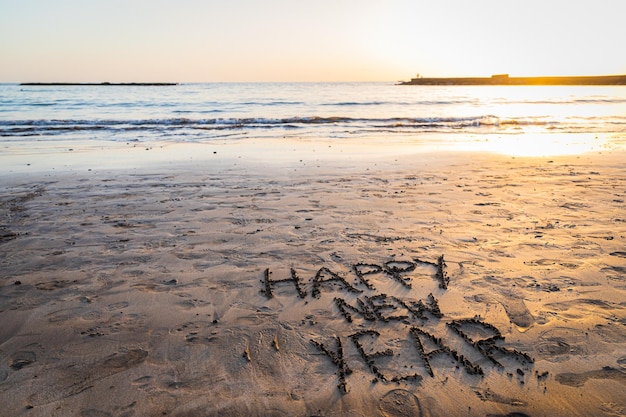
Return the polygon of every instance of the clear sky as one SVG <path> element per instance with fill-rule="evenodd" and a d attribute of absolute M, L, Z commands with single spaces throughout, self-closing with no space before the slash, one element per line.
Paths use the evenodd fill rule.
<path fill-rule="evenodd" d="M 0 82 L 52 81 L 109 82 L 281 81 L 394 81 L 408 79 L 419 73 L 424 76 L 489 76 L 496 73 L 508 73 L 514 76 L 551 75 L 626 74 L 626 25 L 626 0 L 309 0 L 170 0 L 0 0 Z"/>

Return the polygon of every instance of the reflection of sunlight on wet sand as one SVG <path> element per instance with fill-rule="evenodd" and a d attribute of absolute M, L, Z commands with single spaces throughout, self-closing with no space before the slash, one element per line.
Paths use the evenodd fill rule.
<path fill-rule="evenodd" d="M 374 162 L 397 162 L 399 157 L 427 153 L 442 155 L 452 155 L 458 152 L 472 152 L 498 154 L 516 157 L 543 157 L 577 155 L 594 152 L 626 151 L 626 134 L 579 134 L 535 133 L 500 135 L 452 134 L 430 134 L 424 135 L 398 135 L 380 136 L 351 141 L 343 141 L 332 138 L 303 138 L 289 139 L 285 138 L 245 139 L 234 141 L 212 141 L 203 143 L 161 142 L 126 143 L 90 140 L 82 141 L 71 140 L 61 141 L 13 142 L 0 153 L 0 175 L 9 173 L 110 169 L 148 167 L 194 163 L 201 164 L 209 163 L 213 166 L 231 167 L 249 164 L 258 167 L 319 167 L 337 164 L 347 168 Z"/>
<path fill-rule="evenodd" d="M 609 146 L 608 139 L 601 136 L 586 134 L 525 134 L 523 135 L 511 135 L 492 137 L 486 139 L 455 144 L 453 145 L 454 149 L 469 151 L 481 151 L 490 152 L 513 156 L 560 156 L 582 154 L 594 151 L 608 150 Z"/>

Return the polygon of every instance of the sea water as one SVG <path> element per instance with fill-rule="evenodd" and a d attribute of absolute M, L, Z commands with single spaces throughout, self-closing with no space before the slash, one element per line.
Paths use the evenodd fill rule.
<path fill-rule="evenodd" d="M 612 137 L 617 144 L 623 142 L 626 134 L 626 86 L 403 86 L 392 83 L 184 83 L 172 86 L 21 86 L 17 84 L 0 84 L 0 152 L 17 143 L 23 146 L 31 141 L 92 140 L 118 142 L 188 142 L 205 143 L 253 138 L 285 138 L 309 140 L 321 139 L 343 141 L 375 139 L 384 141 L 409 140 L 416 144 L 438 138 L 462 142 L 466 138 L 512 137 L 527 134 L 559 134 L 561 138 L 582 133 Z"/>

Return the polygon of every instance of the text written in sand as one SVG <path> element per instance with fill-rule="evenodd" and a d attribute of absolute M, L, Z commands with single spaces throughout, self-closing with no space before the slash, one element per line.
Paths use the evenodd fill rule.
<path fill-rule="evenodd" d="M 411 260 L 394 260 L 383 263 L 358 263 L 351 266 L 350 272 L 341 274 L 324 267 L 319 268 L 313 277 L 305 282 L 293 267 L 288 276 L 280 279 L 274 278 L 269 268 L 264 271 L 262 291 L 268 299 L 274 298 L 275 289 L 280 287 L 283 297 L 286 289 L 292 288 L 294 295 L 305 302 L 307 298 L 320 299 L 323 294 L 332 294 L 335 310 L 349 326 L 331 337 L 320 335 L 310 342 L 334 365 L 338 379 L 337 387 L 343 394 L 348 392 L 348 378 L 356 364 L 347 362 L 345 350 L 351 344 L 365 366 L 361 366 L 373 375 L 372 383 L 396 383 L 407 382 L 417 384 L 425 377 L 434 377 L 438 366 L 454 367 L 480 379 L 485 373 L 483 366 L 491 366 L 514 377 L 507 367 L 517 368 L 515 372 L 518 376 L 525 375 L 521 368 L 532 366 L 533 360 L 529 355 L 512 348 L 503 346 L 504 338 L 498 328 L 478 317 L 449 319 L 440 309 L 438 300 L 432 293 L 424 294 L 426 285 L 421 278 L 417 284 L 413 274 L 418 267 L 437 283 L 438 292 L 446 292 L 450 281 L 443 255 L 433 262 L 415 258 Z M 389 280 L 396 285 L 394 295 L 378 291 L 377 286 L 388 284 Z"/>

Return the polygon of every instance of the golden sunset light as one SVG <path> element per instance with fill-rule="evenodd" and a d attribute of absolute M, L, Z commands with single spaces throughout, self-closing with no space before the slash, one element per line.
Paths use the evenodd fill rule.
<path fill-rule="evenodd" d="M 526 134 L 524 135 L 512 135 L 493 137 L 485 139 L 460 143 L 452 145 L 452 149 L 477 152 L 489 152 L 516 157 L 549 157 L 579 155 L 594 151 L 603 151 L 607 150 L 608 142 L 606 138 L 600 137 L 593 135 L 561 135 L 557 134 L 539 135 Z"/>
<path fill-rule="evenodd" d="M 215 2 L 184 0 L 175 4 L 165 1 L 124 1 L 88 2 L 75 0 L 47 1 L 26 0 L 17 2 L 2 2 L 0 17 L 0 81 L 168 81 L 189 82 L 212 81 L 393 81 L 410 78 L 417 73 L 426 76 L 485 76 L 501 73 L 523 76 L 547 75 L 626 74 L 626 65 L 620 53 L 610 51 L 625 40 L 621 17 L 626 8 L 621 0 L 609 0 L 601 2 L 556 0 L 552 1 L 532 0 L 521 3 L 504 3 L 500 1 L 337 1 L 323 0 L 299 5 L 285 0 Z"/>
<path fill-rule="evenodd" d="M 626 416 L 626 53 L 626 0 L 225 0 L 0 0 L 0 417 L 275 417 L 539 417 Z"/>

